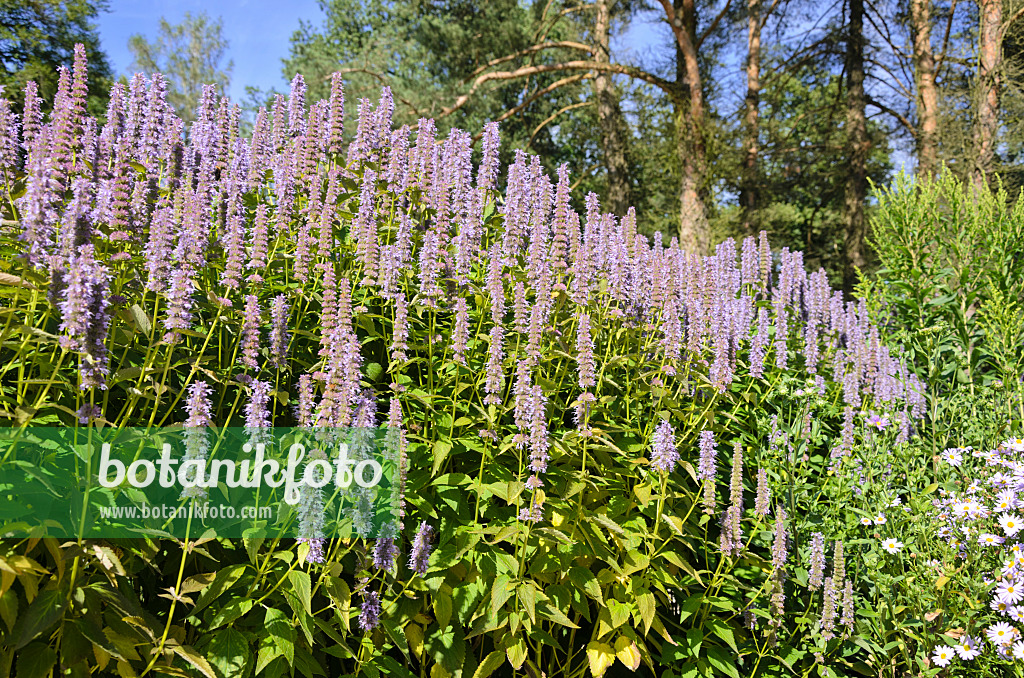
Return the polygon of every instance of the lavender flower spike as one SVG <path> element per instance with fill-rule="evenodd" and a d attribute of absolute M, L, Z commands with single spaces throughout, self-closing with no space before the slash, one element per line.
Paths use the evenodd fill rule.
<path fill-rule="evenodd" d="M 413 542 L 408 565 L 411 570 L 418 574 L 425 575 L 429 567 L 429 558 L 433 548 L 430 542 L 434 530 L 426 521 L 422 521 Z"/>
<path fill-rule="evenodd" d="M 370 591 L 364 594 L 364 600 L 362 604 L 359 619 L 360 628 L 366 631 L 372 630 L 378 626 L 380 621 L 381 606 L 378 592 Z"/>
<path fill-rule="evenodd" d="M 661 471 L 670 472 L 679 460 L 680 456 L 676 447 L 675 434 L 671 425 L 667 420 L 662 420 L 656 428 L 653 437 L 651 455 L 653 467 Z"/>

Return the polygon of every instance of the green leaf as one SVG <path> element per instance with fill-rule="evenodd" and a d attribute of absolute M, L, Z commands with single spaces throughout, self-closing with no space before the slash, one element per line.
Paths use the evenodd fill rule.
<path fill-rule="evenodd" d="M 0 616 L 10 631 L 13 627 L 17 619 L 18 605 L 17 594 L 11 589 L 9 589 L 0 596 Z"/>
<path fill-rule="evenodd" d="M 595 576 L 590 570 L 580 567 L 571 567 L 568 574 L 570 582 L 577 588 L 582 589 L 588 596 L 602 604 L 604 603 L 600 585 Z"/>
<path fill-rule="evenodd" d="M 517 637 L 506 649 L 506 655 L 510 664 L 515 670 L 519 670 L 525 662 L 527 655 L 527 648 L 525 640 L 521 637 Z"/>
<path fill-rule="evenodd" d="M 441 664 L 451 675 L 464 664 L 466 647 L 461 626 L 454 628 L 450 625 L 442 631 L 436 627 L 432 627 L 432 633 L 425 639 L 424 648 L 437 664 Z"/>
<path fill-rule="evenodd" d="M 234 598 L 230 600 L 214 614 L 208 625 L 208 630 L 213 630 L 233 622 L 240 617 L 248 613 L 253 605 L 253 601 L 249 599 Z"/>
<path fill-rule="evenodd" d="M 536 590 L 532 582 L 523 582 L 518 588 L 519 599 L 523 604 L 532 623 L 536 624 Z"/>
<path fill-rule="evenodd" d="M 447 458 L 452 448 L 451 442 L 440 439 L 435 442 L 433 449 L 433 457 L 432 476 L 437 474 L 439 470 Z"/>
<path fill-rule="evenodd" d="M 579 626 L 571 621 L 562 610 L 546 601 L 542 601 L 540 612 L 541 616 L 564 626 L 571 628 L 579 628 Z"/>
<path fill-rule="evenodd" d="M 604 527 L 608 530 L 615 533 L 620 536 L 625 536 L 625 531 L 621 526 L 603 514 L 592 514 L 591 519 Z"/>
<path fill-rule="evenodd" d="M 473 678 L 488 678 L 497 668 L 501 666 L 505 658 L 505 654 L 500 650 L 494 650 L 488 654 L 478 666 L 472 677 Z"/>
<path fill-rule="evenodd" d="M 18 655 L 16 674 L 18 678 L 44 678 L 49 675 L 56 662 L 56 652 L 44 643 L 37 642 L 29 645 Z"/>
<path fill-rule="evenodd" d="M 642 592 L 637 597 L 637 604 L 639 613 L 644 625 L 644 634 L 649 632 L 655 613 L 655 604 L 656 602 L 654 594 L 650 592 Z"/>
<path fill-rule="evenodd" d="M 706 622 L 706 626 L 710 627 L 714 634 L 726 642 L 735 653 L 740 654 L 735 641 L 734 631 L 728 624 L 721 620 L 711 617 Z"/>
<path fill-rule="evenodd" d="M 586 651 L 589 665 L 593 678 L 600 678 L 616 660 L 614 648 L 608 644 L 595 641 L 591 641 L 587 646 Z"/>
<path fill-rule="evenodd" d="M 203 592 L 197 602 L 190 616 L 195 617 L 202 610 L 206 607 L 238 581 L 248 566 L 244 564 L 238 564 L 221 570 L 216 573 L 214 580 Z"/>
<path fill-rule="evenodd" d="M 296 632 L 289 618 L 282 612 L 275 608 L 267 608 L 260 639 L 257 661 L 256 674 L 260 674 L 276 657 L 284 657 L 289 667 L 294 663 L 294 649 L 296 638 Z"/>
<path fill-rule="evenodd" d="M 491 614 L 496 615 L 512 595 L 515 589 L 514 585 L 507 575 L 498 575 L 495 579 L 491 591 Z"/>
<path fill-rule="evenodd" d="M 615 600 L 609 599 L 607 602 L 607 608 L 609 613 L 612 628 L 617 628 L 626 622 L 630 615 L 630 609 L 628 605 Z"/>
<path fill-rule="evenodd" d="M 53 625 L 60 619 L 68 605 L 67 596 L 62 591 L 55 589 L 48 589 L 39 593 L 26 609 L 18 624 L 20 628 L 16 630 L 14 649 L 19 650 L 27 645 L 44 631 Z"/>
<path fill-rule="evenodd" d="M 707 650 L 707 657 L 712 666 L 719 671 L 728 675 L 732 678 L 739 678 L 739 673 L 735 665 L 728 652 L 723 648 L 719 646 L 710 646 L 706 648 Z"/>
<path fill-rule="evenodd" d="M 443 586 L 433 597 L 432 602 L 433 611 L 439 627 L 443 629 L 447 627 L 452 615 L 452 600 L 450 591 L 446 590 L 447 586 Z"/>
<path fill-rule="evenodd" d="M 292 589 L 298 599 L 302 604 L 303 608 L 307 614 L 312 614 L 311 605 L 311 582 L 310 575 L 304 571 L 294 570 L 289 573 L 289 579 L 292 585 Z"/>
<path fill-rule="evenodd" d="M 207 678 L 219 678 L 207 660 L 197 653 L 195 649 L 190 646 L 186 646 L 178 645 L 173 648 L 174 653 L 180 656 L 199 671 Z"/>
<path fill-rule="evenodd" d="M 207 646 L 206 651 L 207 658 L 210 664 L 221 678 L 244 678 L 248 673 L 248 666 L 251 656 L 250 649 L 244 636 L 238 631 L 232 628 L 226 628 L 215 633 Z"/>

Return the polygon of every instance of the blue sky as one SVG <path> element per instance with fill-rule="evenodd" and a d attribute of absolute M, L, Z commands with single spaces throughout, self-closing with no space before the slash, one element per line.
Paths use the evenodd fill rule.
<path fill-rule="evenodd" d="M 227 58 L 234 61 L 229 95 L 236 101 L 244 100 L 245 86 L 252 85 L 264 90 L 275 88 L 279 91 L 285 90 L 288 84 L 282 76 L 281 59 L 289 55 L 290 37 L 299 27 L 300 19 L 321 26 L 324 15 L 317 0 L 220 0 L 213 2 L 198 0 L 109 0 L 109 12 L 102 12 L 98 18 L 101 42 L 117 75 L 129 73 L 132 57 L 127 45 L 130 34 L 141 33 L 149 39 L 156 38 L 161 16 L 173 23 L 179 23 L 187 11 L 195 15 L 205 10 L 212 18 L 222 17 L 225 36 L 229 43 Z M 622 59 L 627 51 L 645 62 L 671 39 L 671 34 L 663 22 L 658 22 L 658 12 L 634 21 L 628 34 L 613 38 L 613 48 Z"/>
<path fill-rule="evenodd" d="M 204 10 L 213 18 L 222 17 L 224 33 L 229 42 L 227 58 L 234 61 L 229 95 L 238 102 L 243 99 L 246 85 L 283 90 L 287 85 L 281 74 L 281 59 L 289 54 L 289 38 L 299 28 L 299 18 L 321 25 L 323 16 L 317 0 L 287 0 L 283 2 L 263 0 L 220 0 L 213 2 L 198 0 L 109 0 L 109 12 L 102 12 L 98 18 L 101 40 L 116 74 L 128 73 L 133 58 L 127 46 L 130 34 L 141 33 L 149 39 L 156 38 L 161 16 L 173 23 L 180 23 L 187 10 L 195 16 Z"/>

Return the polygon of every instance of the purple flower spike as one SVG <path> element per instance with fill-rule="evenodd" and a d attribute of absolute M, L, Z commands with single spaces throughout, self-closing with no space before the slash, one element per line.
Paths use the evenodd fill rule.
<path fill-rule="evenodd" d="M 675 434 L 671 425 L 667 420 L 662 420 L 656 428 L 653 437 L 651 454 L 653 467 L 661 471 L 670 472 L 679 460 L 680 456 L 676 447 Z"/>
<path fill-rule="evenodd" d="M 254 295 L 246 295 L 245 302 L 244 317 L 241 336 L 242 352 L 241 361 L 244 366 L 250 369 L 258 369 L 257 357 L 260 341 L 260 330 L 261 318 L 258 298 Z"/>
<path fill-rule="evenodd" d="M 312 538 L 301 538 L 297 539 L 300 543 L 304 542 L 309 544 L 310 549 L 306 557 L 306 562 L 317 563 L 323 563 L 325 559 L 324 554 L 324 545 L 326 540 L 323 538 L 314 537 Z"/>
<path fill-rule="evenodd" d="M 362 604 L 359 619 L 360 628 L 366 631 L 372 630 L 378 626 L 380 621 L 381 606 L 378 592 L 369 591 L 364 594 L 364 600 Z"/>
<path fill-rule="evenodd" d="M 287 365 L 287 353 L 289 338 L 287 323 L 289 314 L 289 306 L 287 302 L 287 297 L 283 294 L 279 294 L 273 299 L 271 313 L 271 361 L 278 369 L 285 369 Z"/>
<path fill-rule="evenodd" d="M 109 328 L 109 274 L 106 268 L 95 259 L 93 245 L 81 245 L 67 263 L 68 268 L 64 273 L 66 284 L 59 305 L 62 317 L 61 328 L 64 335 L 61 339 L 62 347 L 80 353 L 80 366 L 81 386 L 83 390 L 93 387 L 105 388 L 104 378 L 108 370 L 108 357 L 105 343 Z"/>
<path fill-rule="evenodd" d="M 427 572 L 429 565 L 428 561 L 433 548 L 432 544 L 430 543 L 434 530 L 426 521 L 422 521 L 413 542 L 408 565 L 411 570 L 418 574 L 423 575 Z"/>

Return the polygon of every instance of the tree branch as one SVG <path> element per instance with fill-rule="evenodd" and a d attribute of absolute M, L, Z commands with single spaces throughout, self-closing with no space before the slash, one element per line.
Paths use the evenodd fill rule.
<path fill-rule="evenodd" d="M 1004 37 L 1008 28 L 1022 16 L 1024 16 L 1024 7 L 1022 7 L 1015 12 L 1015 13 L 1002 27 L 1001 33 Z"/>
<path fill-rule="evenodd" d="M 942 46 L 936 61 L 934 71 L 936 75 L 941 71 L 942 66 L 947 54 L 948 44 L 951 31 L 951 27 L 955 13 L 957 0 L 952 0 L 948 19 L 946 25 L 942 42 Z"/>
<path fill-rule="evenodd" d="M 732 0 L 728 0 L 723 8 L 704 32 L 696 41 L 695 49 L 699 50 L 701 46 L 708 36 L 712 33 L 723 17 L 724 17 L 731 5 Z"/>
<path fill-rule="evenodd" d="M 647 82 L 660 88 L 674 99 L 678 96 L 675 84 L 636 67 L 619 64 L 579 60 L 566 62 L 522 67 L 512 71 L 500 71 L 482 74 L 476 78 L 469 92 L 459 96 L 451 107 L 446 108 L 437 116 L 438 120 L 451 114 L 463 107 L 484 83 L 494 80 L 512 80 L 544 73 L 562 71 L 600 71 L 620 74 Z"/>
<path fill-rule="evenodd" d="M 516 53 L 498 58 L 484 65 L 479 67 L 459 83 L 460 86 L 466 84 L 469 80 L 490 68 L 499 64 L 504 63 L 519 57 L 526 56 L 547 49 L 563 48 L 580 50 L 592 55 L 594 54 L 594 48 L 585 44 L 572 41 L 558 41 L 533 45 Z"/>
<path fill-rule="evenodd" d="M 780 0 L 773 0 L 771 5 L 764 13 L 761 20 L 760 27 L 762 30 L 766 27 L 768 19 L 774 11 L 779 4 Z"/>
<path fill-rule="evenodd" d="M 577 108 L 593 105 L 594 101 L 584 101 L 568 105 L 560 109 L 541 122 L 533 131 L 525 148 L 529 148 L 537 134 L 547 125 L 561 114 Z"/>
<path fill-rule="evenodd" d="M 582 73 L 577 75 L 567 77 L 555 82 L 531 95 L 528 99 L 511 109 L 510 109 L 494 120 L 494 122 L 501 122 L 520 112 L 539 98 L 565 85 L 595 77 L 590 73 Z M 474 144 L 481 138 L 483 133 L 479 132 L 473 138 Z"/>
<path fill-rule="evenodd" d="M 866 95 L 866 103 L 893 117 L 908 130 L 912 137 L 916 139 L 918 135 L 916 128 L 906 116 L 878 101 L 869 95 Z"/>

